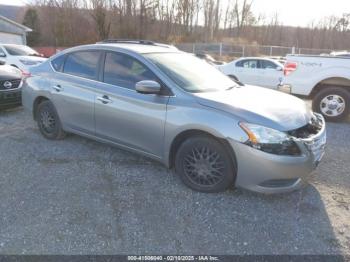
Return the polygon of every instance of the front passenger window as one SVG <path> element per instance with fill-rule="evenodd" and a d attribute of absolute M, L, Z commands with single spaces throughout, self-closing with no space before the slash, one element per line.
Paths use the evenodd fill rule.
<path fill-rule="evenodd" d="M 261 60 L 262 69 L 277 69 L 278 66 L 274 63 L 270 61 L 265 60 Z"/>
<path fill-rule="evenodd" d="M 152 80 L 157 81 L 157 77 L 146 67 L 142 63 L 135 59 L 127 55 L 122 54 L 118 53 L 107 53 L 105 60 L 104 73 L 103 82 L 114 85 L 130 89 L 135 89 L 135 84 L 140 81 L 145 80 Z"/>

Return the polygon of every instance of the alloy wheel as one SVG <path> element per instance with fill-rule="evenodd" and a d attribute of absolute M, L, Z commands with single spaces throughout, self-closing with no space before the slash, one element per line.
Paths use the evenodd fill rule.
<path fill-rule="evenodd" d="M 219 153 L 208 147 L 204 146 L 199 148 L 195 147 L 185 156 L 184 161 L 184 171 L 187 177 L 194 183 L 198 185 L 205 186 L 212 186 L 219 183 L 223 179 L 225 166 L 223 161 L 222 161 Z"/>
<path fill-rule="evenodd" d="M 344 112 L 346 105 L 345 99 L 342 97 L 338 95 L 328 95 L 321 100 L 320 105 L 320 109 L 323 114 L 330 117 L 335 117 L 340 115 Z"/>

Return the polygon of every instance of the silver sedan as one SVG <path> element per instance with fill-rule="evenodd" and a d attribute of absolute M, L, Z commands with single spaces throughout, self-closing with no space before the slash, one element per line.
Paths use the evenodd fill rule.
<path fill-rule="evenodd" d="M 318 164 L 323 156 L 326 139 L 325 123 L 323 118 L 309 109 L 302 100 L 286 94 L 253 86 L 246 86 L 233 81 L 208 64 L 193 56 L 182 52 L 172 47 L 147 41 L 128 41 L 122 40 L 77 47 L 65 50 L 42 64 L 31 69 L 31 75 L 25 79 L 23 89 L 23 105 L 32 112 L 42 135 L 49 139 L 63 139 L 67 133 L 73 133 L 121 147 L 160 161 L 169 168 L 174 168 L 185 184 L 195 190 L 206 192 L 216 192 L 224 190 L 233 185 L 258 192 L 273 193 L 290 191 L 299 188 Z"/>

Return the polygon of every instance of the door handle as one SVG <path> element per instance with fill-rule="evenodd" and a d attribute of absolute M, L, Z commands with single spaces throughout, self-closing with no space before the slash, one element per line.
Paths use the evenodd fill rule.
<path fill-rule="evenodd" d="M 60 85 L 54 85 L 53 88 L 55 91 L 59 92 L 63 90 L 62 86 Z"/>
<path fill-rule="evenodd" d="M 105 96 L 95 98 L 100 101 L 104 104 L 107 104 L 112 102 L 112 99 L 111 101 L 107 95 L 103 95 Z"/>

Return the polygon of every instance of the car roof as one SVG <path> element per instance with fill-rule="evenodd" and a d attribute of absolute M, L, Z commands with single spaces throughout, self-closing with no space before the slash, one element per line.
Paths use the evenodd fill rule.
<path fill-rule="evenodd" d="M 130 51 L 141 54 L 152 53 L 172 53 L 177 52 L 175 53 L 182 52 L 173 46 L 163 45 L 152 45 L 148 44 L 130 43 L 97 43 L 95 44 L 78 46 L 67 49 L 59 53 L 65 53 L 87 49 L 96 49 L 107 50 L 105 49 L 113 50 L 113 49 Z"/>
<path fill-rule="evenodd" d="M 151 45 L 145 44 L 124 43 L 123 43 L 105 43 L 101 44 L 95 44 L 102 47 L 105 46 L 116 47 L 125 49 L 133 51 L 139 53 L 150 53 L 169 52 L 179 52 L 179 51 L 176 47 L 172 46 Z"/>
<path fill-rule="evenodd" d="M 239 60 L 251 60 L 249 59 L 256 60 L 266 60 L 275 62 L 276 60 L 273 59 L 268 57 L 242 57 L 238 59 L 237 58 L 237 62 Z"/>
<path fill-rule="evenodd" d="M 283 64 L 277 60 L 267 57 L 242 57 L 240 58 L 235 60 L 232 62 L 237 62 L 243 60 L 264 60 L 272 62 L 283 66 Z"/>

